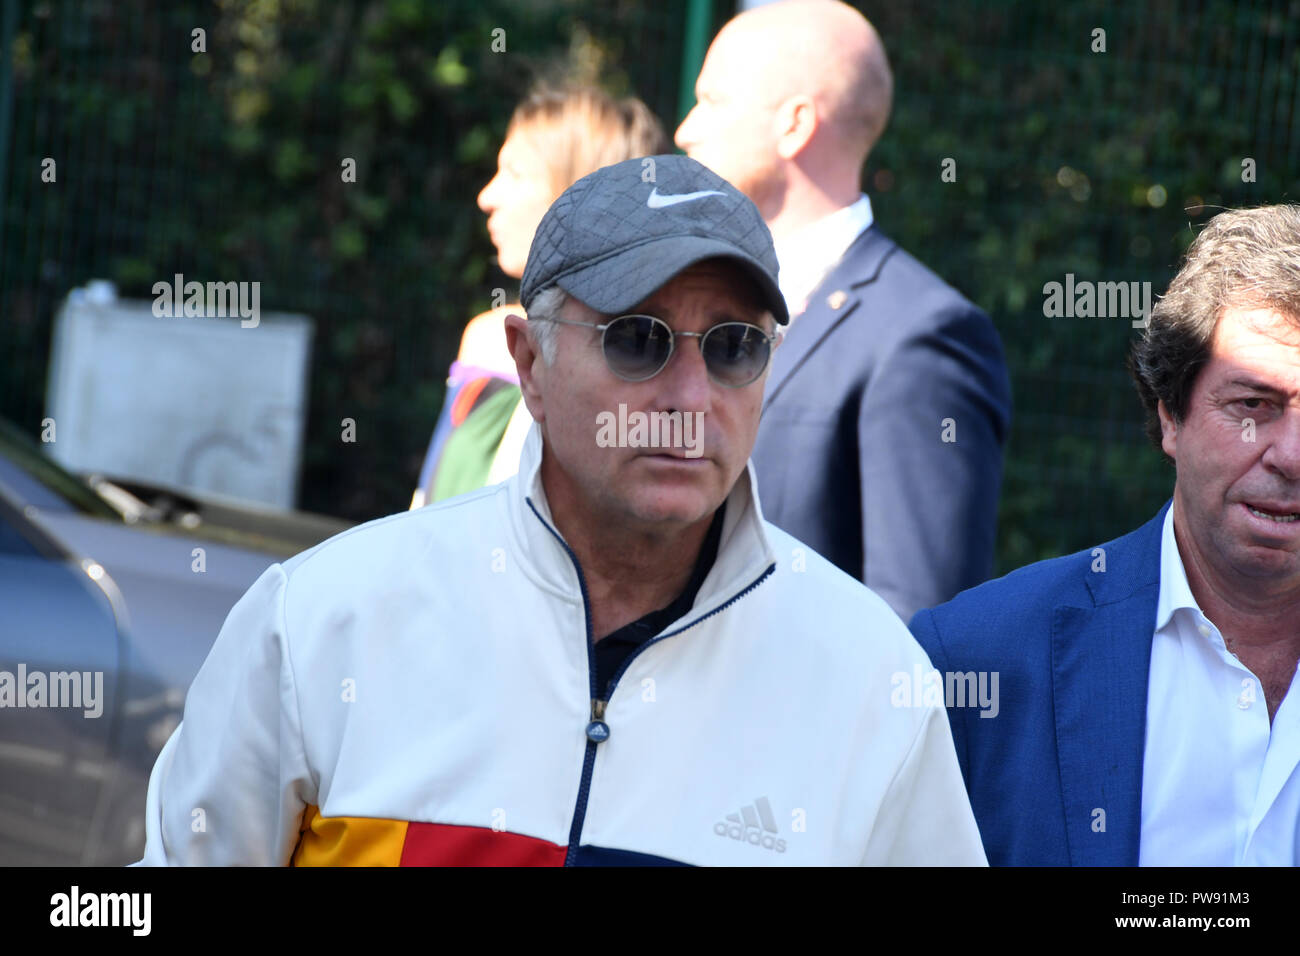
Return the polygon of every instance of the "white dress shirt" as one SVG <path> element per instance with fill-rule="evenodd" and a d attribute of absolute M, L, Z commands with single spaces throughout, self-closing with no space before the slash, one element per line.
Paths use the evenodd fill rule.
<path fill-rule="evenodd" d="M 1300 859 L 1300 683 L 1295 675 L 1271 725 L 1260 680 L 1227 649 L 1219 630 L 1201 612 L 1192 594 L 1176 541 L 1171 506 L 1163 526 L 1160 584 L 1149 674 L 1141 811 L 1140 866 L 1296 865 Z"/>
<path fill-rule="evenodd" d="M 856 238 L 873 223 L 873 213 L 868 197 L 863 193 L 857 201 L 804 227 L 774 243 L 779 266 L 779 286 L 788 308 L 792 321 L 805 310 L 808 297 L 838 262 Z"/>

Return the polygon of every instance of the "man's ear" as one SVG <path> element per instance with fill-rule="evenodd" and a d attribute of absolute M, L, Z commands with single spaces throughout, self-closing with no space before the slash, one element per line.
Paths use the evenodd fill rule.
<path fill-rule="evenodd" d="M 776 151 L 781 158 L 788 161 L 794 159 L 809 143 L 820 123 L 815 101 L 807 95 L 797 95 L 788 98 L 777 108 L 774 117 L 776 140 Z"/>
<path fill-rule="evenodd" d="M 1177 424 L 1163 402 L 1159 400 L 1157 410 L 1162 432 L 1161 448 L 1172 459 L 1176 460 L 1176 450 Z"/>
<path fill-rule="evenodd" d="M 539 422 L 545 420 L 539 378 L 545 376 L 545 365 L 528 326 L 528 320 L 522 315 L 510 312 L 504 319 L 507 348 L 514 359 L 524 401 L 533 419 Z"/>

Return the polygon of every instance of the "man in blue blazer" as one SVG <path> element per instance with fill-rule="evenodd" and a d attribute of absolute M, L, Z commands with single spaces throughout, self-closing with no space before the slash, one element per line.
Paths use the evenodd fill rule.
<path fill-rule="evenodd" d="M 1133 350 L 1131 367 L 1148 415 L 1150 437 L 1176 465 L 1173 496 L 1152 520 L 1128 535 L 1075 555 L 1034 564 L 916 615 L 910 626 L 936 668 L 935 685 L 943 684 L 958 757 L 991 865 L 1298 865 L 1300 844 L 1300 490 L 1300 206 L 1275 206 L 1221 213 L 1203 229 Z M 953 690 L 971 681 L 999 688 L 999 699 L 978 709 Z"/>
<path fill-rule="evenodd" d="M 786 0 L 740 14 L 726 25 L 711 45 L 697 81 L 697 104 L 676 133 L 677 144 L 753 198 L 775 237 L 781 286 L 793 321 L 774 356 L 753 460 L 767 518 L 879 593 L 903 619 L 986 579 L 992 567 L 1003 450 L 1010 420 L 1010 388 L 999 336 L 987 316 L 882 233 L 859 183 L 863 164 L 886 124 L 892 99 L 892 77 L 881 40 L 860 12 L 833 0 Z"/>

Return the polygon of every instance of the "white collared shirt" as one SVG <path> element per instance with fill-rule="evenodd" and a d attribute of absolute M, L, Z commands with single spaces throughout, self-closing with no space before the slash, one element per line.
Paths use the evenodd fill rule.
<path fill-rule="evenodd" d="M 1219 630 L 1201 612 L 1192 593 L 1175 538 L 1172 506 L 1165 518 L 1161 550 L 1160 585 L 1149 675 L 1141 809 L 1140 866 L 1211 866 L 1252 865 L 1296 866 L 1300 859 L 1300 682 L 1295 675 L 1271 725 L 1260 680 L 1227 649 Z"/>
<path fill-rule="evenodd" d="M 849 247 L 860 234 L 873 224 L 873 212 L 868 197 L 863 193 L 856 202 L 818 220 L 774 242 L 779 266 L 779 286 L 790 313 L 791 321 L 806 308 L 808 298 L 830 271 L 842 258 Z"/>

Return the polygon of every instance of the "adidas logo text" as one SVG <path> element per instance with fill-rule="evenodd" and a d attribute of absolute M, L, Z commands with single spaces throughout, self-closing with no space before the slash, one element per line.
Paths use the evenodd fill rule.
<path fill-rule="evenodd" d="M 753 804 L 742 807 L 740 813 L 728 814 L 724 820 L 715 824 L 714 831 L 716 835 L 782 853 L 786 851 L 786 842 L 776 837 L 778 831 L 769 801 L 766 797 L 759 797 Z"/>

